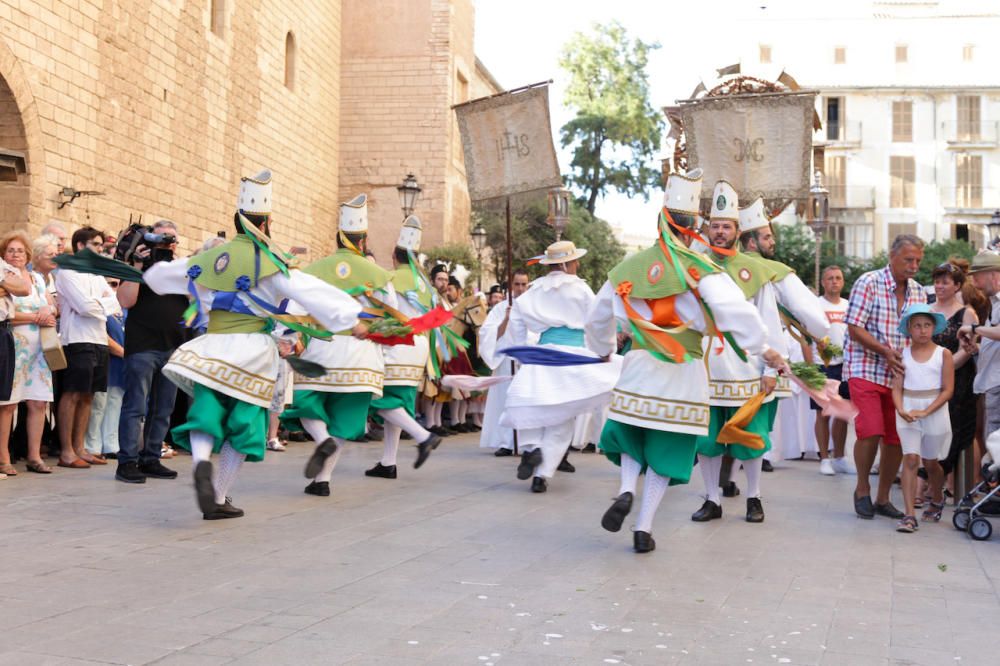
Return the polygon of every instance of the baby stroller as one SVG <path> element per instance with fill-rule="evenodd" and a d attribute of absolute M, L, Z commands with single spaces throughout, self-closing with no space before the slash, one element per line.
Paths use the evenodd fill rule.
<path fill-rule="evenodd" d="M 971 489 L 962 499 L 955 511 L 952 521 L 955 528 L 961 531 L 966 531 L 972 539 L 982 541 L 988 540 L 992 534 L 992 523 L 980 513 L 985 504 L 1000 494 L 1000 458 L 1000 430 L 991 434 L 987 440 L 986 446 L 992 461 L 985 463 L 982 472 L 983 481 Z M 983 493 L 982 497 L 976 497 Z"/>

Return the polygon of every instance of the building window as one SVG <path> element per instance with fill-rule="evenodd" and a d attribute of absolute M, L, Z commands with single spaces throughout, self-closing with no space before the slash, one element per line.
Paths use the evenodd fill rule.
<path fill-rule="evenodd" d="M 896 237 L 902 235 L 917 235 L 917 227 L 916 223 L 890 223 L 888 226 L 888 238 L 890 245 Z"/>
<path fill-rule="evenodd" d="M 908 63 L 908 45 L 896 45 L 895 50 L 895 59 L 896 63 Z"/>
<path fill-rule="evenodd" d="M 964 62 L 970 62 L 973 60 L 974 52 L 974 45 L 970 44 L 963 45 L 962 57 Z"/>
<path fill-rule="evenodd" d="M 981 122 L 980 111 L 981 105 L 979 96 L 956 96 L 957 116 L 957 134 L 956 139 L 960 141 L 974 141 L 980 139 L 980 134 Z"/>
<path fill-rule="evenodd" d="M 296 41 L 293 33 L 290 31 L 286 34 L 285 47 L 285 58 L 284 85 L 290 90 L 294 90 L 295 77 L 296 71 Z"/>
<path fill-rule="evenodd" d="M 844 98 L 838 97 L 825 97 L 826 123 L 826 128 L 827 140 L 834 141 L 841 141 L 845 140 L 845 102 Z"/>
<path fill-rule="evenodd" d="M 890 156 L 890 176 L 891 180 L 890 203 L 890 208 L 911 208 L 915 207 L 914 187 L 915 183 L 915 157 Z"/>
<path fill-rule="evenodd" d="M 210 0 L 210 26 L 211 32 L 219 36 L 222 36 L 225 24 L 225 0 Z"/>
<path fill-rule="evenodd" d="M 844 208 L 847 206 L 846 187 L 846 156 L 828 156 L 825 160 L 824 184 L 827 188 L 829 193 L 829 203 L 832 208 Z"/>
<path fill-rule="evenodd" d="M 982 208 L 982 157 L 978 155 L 958 154 L 956 162 L 956 193 L 955 206 L 961 208 Z"/>
<path fill-rule="evenodd" d="M 762 64 L 770 64 L 772 60 L 771 51 L 771 45 L 759 45 L 759 62 Z"/>
<path fill-rule="evenodd" d="M 912 102 L 908 101 L 894 101 L 892 104 L 892 142 L 910 142 L 913 140 L 912 123 Z"/>
<path fill-rule="evenodd" d="M 834 47 L 834 64 L 846 64 L 846 47 Z"/>

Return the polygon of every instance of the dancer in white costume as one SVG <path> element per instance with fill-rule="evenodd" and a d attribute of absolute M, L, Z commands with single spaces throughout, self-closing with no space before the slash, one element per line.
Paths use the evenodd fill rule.
<path fill-rule="evenodd" d="M 682 175 L 673 173 L 667 181 L 658 242 L 616 266 L 599 292 L 586 329 L 588 344 L 600 355 L 614 354 L 617 322 L 633 335 L 633 347 L 625 356 L 623 370 L 613 392 L 608 419 L 599 441 L 608 458 L 622 469 L 619 494 L 602 519 L 602 527 L 616 533 L 631 509 L 640 474 L 646 474 L 641 507 L 633 538 L 635 552 L 645 553 L 656 548 L 651 532 L 654 515 L 669 485 L 688 483 L 693 467 L 698 436 L 707 434 L 709 422 L 709 388 L 703 355 L 702 336 L 719 336 L 720 330 L 748 354 L 764 353 L 766 330 L 756 310 L 721 267 L 688 249 L 696 223 L 701 186 L 701 169 Z M 769 351 L 772 361 L 781 357 Z"/>
<path fill-rule="evenodd" d="M 772 281 L 782 323 L 793 334 L 807 343 L 825 338 L 829 335 L 830 325 L 825 313 L 819 305 L 813 292 L 809 290 L 790 267 L 775 260 L 776 240 L 771 220 L 767 217 L 762 199 L 758 198 L 749 205 L 739 210 L 740 242 L 744 254 L 757 260 L 773 271 Z M 795 393 L 788 378 L 780 377 L 774 392 L 776 401 L 767 407 L 773 430 L 781 399 L 792 400 Z M 773 442 L 774 446 L 764 455 L 763 471 L 773 471 L 771 462 L 784 458 L 782 451 L 801 447 L 797 437 L 795 442 Z M 781 434 L 794 437 L 791 429 L 784 429 Z M 800 344 L 797 339 L 793 344 Z"/>
<path fill-rule="evenodd" d="M 267 410 L 273 402 L 280 363 L 278 343 L 267 330 L 283 320 L 289 299 L 313 316 L 328 331 L 353 331 L 360 336 L 367 329 L 357 320 L 362 307 L 345 292 L 288 266 L 271 247 L 268 237 L 271 221 L 271 174 L 268 170 L 242 180 L 235 219 L 237 234 L 233 240 L 194 257 L 154 264 L 143 276 L 147 285 L 159 294 L 179 294 L 195 296 L 191 311 L 200 321 L 207 311 L 208 332 L 177 348 L 164 368 L 164 374 L 193 398 L 186 422 L 173 430 L 174 442 L 192 452 L 197 501 L 205 520 L 237 518 L 245 513 L 232 505 L 229 495 L 243 460 L 258 461 L 264 458 L 267 434 Z M 209 456 L 220 452 L 219 470 L 215 474 Z"/>
<path fill-rule="evenodd" d="M 512 365 L 517 363 L 497 350 L 513 345 L 510 336 L 509 321 L 510 305 L 505 299 L 493 306 L 478 333 L 478 349 L 481 358 L 493 372 L 493 376 L 510 376 Z M 508 388 L 508 384 L 497 384 L 489 388 L 486 401 L 483 427 L 480 437 L 480 447 L 496 449 L 494 456 L 501 457 L 513 455 L 514 441 L 514 432 L 512 428 L 500 426 L 499 421 L 505 407 Z M 521 268 L 513 272 L 510 288 L 512 299 L 516 299 L 527 290 L 529 281 L 527 272 Z"/>
<path fill-rule="evenodd" d="M 607 403 L 621 367 L 621 357 L 613 356 L 611 362 L 556 367 L 523 364 L 509 387 L 506 408 L 500 424 L 517 428 L 520 440 L 537 448 L 522 457 L 517 474 L 522 481 L 533 476 L 531 491 L 538 493 L 547 491 L 547 479 L 551 478 L 570 445 L 576 415 L 598 408 Z M 527 345 L 529 331 L 540 335 L 537 347 L 597 358 L 595 353 L 585 348 L 584 328 L 594 297 L 593 291 L 576 273 L 580 258 L 586 254 L 586 249 L 577 249 L 571 241 L 560 241 L 550 245 L 540 263 L 550 267 L 550 272 L 532 283 L 528 291 L 515 302 L 509 319 L 510 335 L 516 346 Z"/>

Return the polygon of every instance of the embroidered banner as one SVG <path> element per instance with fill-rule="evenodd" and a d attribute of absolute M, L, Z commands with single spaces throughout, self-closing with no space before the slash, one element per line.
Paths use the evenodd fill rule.
<path fill-rule="evenodd" d="M 547 86 L 538 86 L 524 91 L 499 95 L 461 105 L 455 108 L 463 145 L 466 173 L 470 198 L 474 202 L 538 190 L 561 186 L 562 182 L 551 133 Z"/>
<path fill-rule="evenodd" d="M 809 190 L 815 93 L 778 93 L 759 95 L 708 97 L 684 104 L 681 108 L 689 168 L 701 167 L 704 171 L 704 182 L 711 185 L 724 178 L 736 188 L 742 206 L 759 196 L 768 199 L 806 199 Z M 703 189 L 703 195 L 711 197 L 712 187 Z"/>

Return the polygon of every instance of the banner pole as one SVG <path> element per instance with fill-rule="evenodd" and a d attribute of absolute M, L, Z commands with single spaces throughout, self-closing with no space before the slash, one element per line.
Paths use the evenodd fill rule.
<path fill-rule="evenodd" d="M 507 195 L 505 207 L 506 237 L 506 267 L 508 291 L 508 307 L 512 309 L 513 303 L 512 281 L 513 270 L 511 218 L 510 197 Z M 519 454 L 517 429 L 513 429 L 513 451 L 515 456 Z M 515 375 L 515 363 L 511 359 L 511 375 Z"/>

